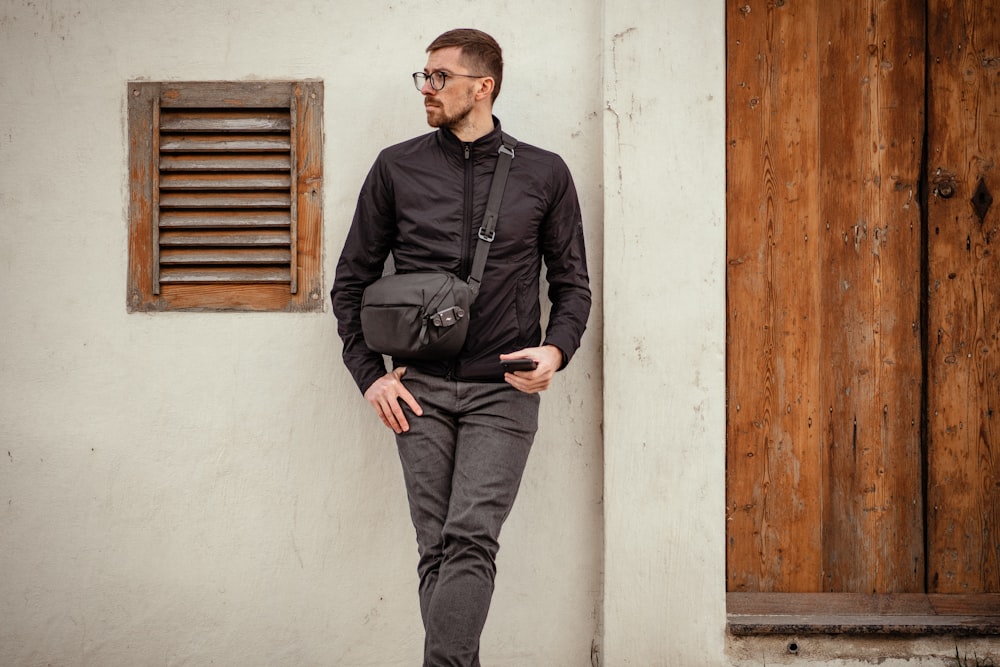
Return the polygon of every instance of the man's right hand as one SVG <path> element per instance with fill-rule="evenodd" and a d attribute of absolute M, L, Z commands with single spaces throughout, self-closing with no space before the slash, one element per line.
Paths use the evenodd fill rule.
<path fill-rule="evenodd" d="M 367 401 L 372 404 L 384 424 L 398 434 L 409 430 L 409 426 L 399 401 L 403 400 L 413 411 L 415 415 L 422 416 L 422 410 L 411 393 L 406 389 L 401 380 L 406 371 L 406 367 L 399 367 L 377 380 L 366 390 L 364 396 Z"/>

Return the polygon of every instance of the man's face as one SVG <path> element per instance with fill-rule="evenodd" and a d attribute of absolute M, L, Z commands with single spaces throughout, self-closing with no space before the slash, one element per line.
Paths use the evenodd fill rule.
<path fill-rule="evenodd" d="M 479 79 L 463 76 L 448 76 L 442 90 L 434 90 L 427 81 L 421 90 L 423 97 L 428 124 L 432 127 L 445 127 L 454 130 L 471 112 L 475 103 L 475 91 L 479 83 Z M 424 73 L 444 72 L 448 74 L 458 74 L 469 75 L 478 73 L 469 71 L 462 61 L 460 47 L 448 47 L 433 51 L 429 55 Z"/>

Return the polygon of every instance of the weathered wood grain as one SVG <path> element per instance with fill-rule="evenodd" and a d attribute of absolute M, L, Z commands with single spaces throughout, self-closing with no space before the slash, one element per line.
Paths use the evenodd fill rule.
<path fill-rule="evenodd" d="M 917 0 L 860 3 L 731 2 L 727 4 L 728 312 L 727 583 L 730 591 L 918 591 L 923 586 L 920 424 L 921 386 L 920 311 L 920 213 L 917 201 L 923 128 L 923 5 Z"/>
<path fill-rule="evenodd" d="M 150 84 L 131 83 L 126 87 L 129 131 L 128 161 L 130 187 L 129 200 L 129 259 L 127 281 L 127 307 L 128 311 L 141 310 L 153 291 L 153 233 L 154 181 L 152 172 L 155 168 L 154 123 L 153 109 L 158 95 L 158 88 Z"/>
<path fill-rule="evenodd" d="M 751 2 L 728 2 L 727 143 L 728 198 L 727 307 L 728 320 L 727 579 L 729 590 L 819 590 L 822 583 L 820 418 L 817 399 L 821 331 L 818 275 L 820 218 L 817 120 L 819 113 L 815 3 Z"/>
<path fill-rule="evenodd" d="M 289 111 L 235 110 L 167 110 L 162 112 L 160 125 L 161 131 L 172 132 L 253 132 L 270 131 L 287 133 L 292 125 Z"/>
<path fill-rule="evenodd" d="M 1000 198 L 1000 16 L 992 4 L 967 0 L 931 0 L 929 40 L 930 91 L 928 214 L 929 327 L 928 336 L 928 588 L 934 593 L 1000 592 L 1000 339 L 1000 255 L 997 247 L 1000 205 L 994 204 L 981 221 L 970 201 L 980 180 Z"/>
<path fill-rule="evenodd" d="M 823 537 L 823 591 L 875 593 L 922 591 L 924 570 L 920 424 L 921 394 L 920 299 L 920 213 L 916 195 L 919 180 L 923 130 L 924 14 L 921 0 L 894 0 L 853 3 L 822 3 L 818 29 L 821 46 L 820 187 L 822 226 L 820 262 L 822 343 L 820 394 L 824 454 Z"/>
<path fill-rule="evenodd" d="M 757 594 L 731 593 L 727 595 L 728 629 L 734 635 L 786 634 L 837 634 L 922 635 L 933 634 L 968 635 L 1000 635 L 1000 594 L 961 595 L 887 594 L 874 595 L 842 593 L 809 594 L 761 593 Z"/>

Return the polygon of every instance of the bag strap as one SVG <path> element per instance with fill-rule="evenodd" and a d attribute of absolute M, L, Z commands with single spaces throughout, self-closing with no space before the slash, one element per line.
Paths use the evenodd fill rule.
<path fill-rule="evenodd" d="M 516 139 L 502 131 L 497 165 L 493 177 L 485 214 L 478 235 L 478 241 L 474 257 L 472 269 L 468 280 L 474 301 L 478 294 L 487 259 L 491 244 L 495 237 L 495 229 L 502 199 L 511 163 L 514 157 L 514 149 L 518 143 Z"/>

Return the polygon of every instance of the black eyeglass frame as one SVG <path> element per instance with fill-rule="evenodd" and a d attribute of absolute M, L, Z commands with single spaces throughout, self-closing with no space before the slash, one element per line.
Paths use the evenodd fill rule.
<path fill-rule="evenodd" d="M 422 91 L 425 82 L 430 84 L 432 90 L 439 91 L 443 89 L 449 77 L 484 78 L 489 75 L 480 75 L 460 74 L 443 71 L 428 72 L 414 72 L 412 76 L 415 87 L 418 91 Z M 440 79 L 440 85 L 435 85 L 436 79 Z"/>

